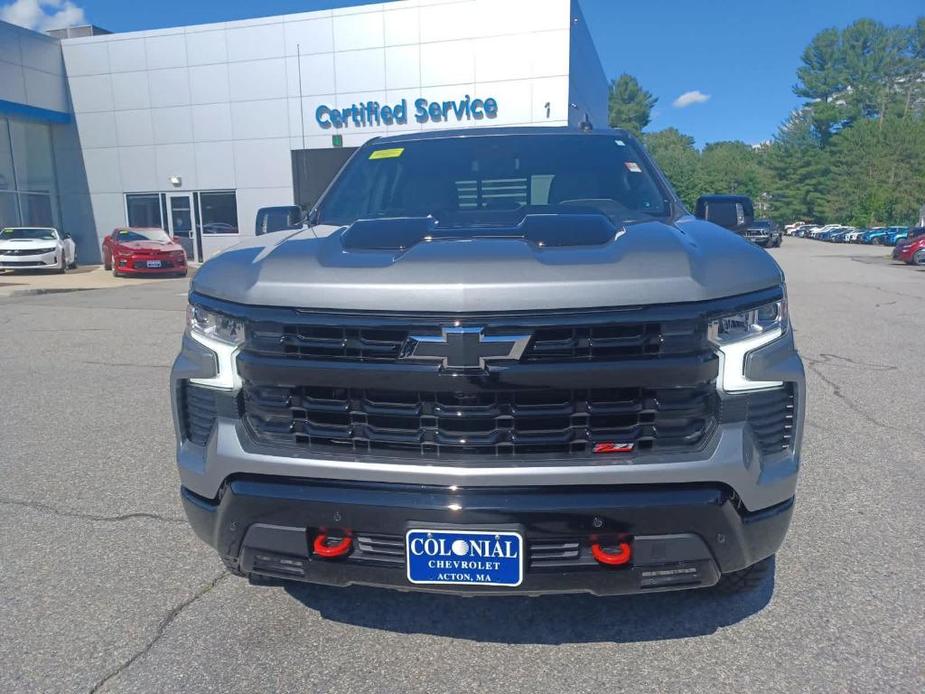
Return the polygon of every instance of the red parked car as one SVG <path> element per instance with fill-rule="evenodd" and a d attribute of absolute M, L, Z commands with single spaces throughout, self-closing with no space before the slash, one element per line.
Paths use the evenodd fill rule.
<path fill-rule="evenodd" d="M 183 276 L 187 275 L 187 260 L 185 250 L 161 228 L 117 228 L 103 240 L 102 251 L 105 270 L 112 270 L 114 276 L 131 275 L 148 275 L 153 274 Z"/>
<path fill-rule="evenodd" d="M 925 235 L 918 235 L 915 239 L 903 245 L 894 258 L 900 260 L 908 264 L 921 265 L 925 265 Z"/>

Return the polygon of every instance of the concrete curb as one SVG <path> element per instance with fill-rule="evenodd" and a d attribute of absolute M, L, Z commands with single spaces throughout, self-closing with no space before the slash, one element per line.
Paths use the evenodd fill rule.
<path fill-rule="evenodd" d="M 104 287 L 67 287 L 65 288 L 31 288 L 15 289 L 9 290 L 5 295 L 9 297 L 18 296 L 34 296 L 50 294 L 58 294 L 98 290 Z"/>

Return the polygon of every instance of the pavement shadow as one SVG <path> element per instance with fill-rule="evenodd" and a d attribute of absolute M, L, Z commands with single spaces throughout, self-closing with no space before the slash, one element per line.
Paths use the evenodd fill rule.
<path fill-rule="evenodd" d="M 5 269 L 0 271 L 0 276 L 13 277 L 29 277 L 54 276 L 59 273 L 43 269 L 23 269 L 11 270 Z M 76 268 L 68 270 L 67 274 L 72 275 L 87 274 L 93 272 L 101 266 L 95 265 L 81 265 Z"/>
<path fill-rule="evenodd" d="M 409 593 L 366 587 L 337 588 L 289 582 L 283 586 L 289 595 L 328 620 L 364 627 L 408 634 L 423 634 L 492 643 L 554 645 L 573 643 L 618 643 L 667 640 L 707 635 L 743 620 L 763 609 L 773 596 L 776 565 L 762 584 L 753 591 L 734 595 L 725 595 L 709 589 L 603 598 L 586 595 L 527 597 L 464 597 L 425 593 Z"/>

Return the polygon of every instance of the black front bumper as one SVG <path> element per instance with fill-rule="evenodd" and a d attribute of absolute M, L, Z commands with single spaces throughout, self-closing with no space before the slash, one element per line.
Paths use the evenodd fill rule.
<path fill-rule="evenodd" d="M 340 586 L 357 584 L 421 590 L 406 579 L 402 540 L 409 528 L 462 526 L 472 529 L 519 529 L 528 547 L 523 582 L 518 588 L 495 588 L 484 586 L 426 586 L 426 590 L 465 593 L 520 593 L 588 592 L 605 595 L 713 586 L 721 574 L 745 568 L 775 553 L 785 537 L 792 513 L 793 500 L 753 514 L 739 510 L 731 490 L 718 485 L 671 485 L 620 487 L 443 488 L 407 485 L 291 480 L 252 476 L 230 480 L 217 500 L 204 499 L 182 488 L 184 508 L 197 535 L 245 572 Z M 604 541 L 627 534 L 633 538 L 633 562 L 616 568 L 596 563 L 589 549 L 593 535 Z M 345 557 L 325 560 L 309 550 L 319 529 L 330 529 L 332 535 L 347 530 L 354 534 L 353 551 Z M 558 553 L 555 547 L 577 545 L 577 551 Z"/>

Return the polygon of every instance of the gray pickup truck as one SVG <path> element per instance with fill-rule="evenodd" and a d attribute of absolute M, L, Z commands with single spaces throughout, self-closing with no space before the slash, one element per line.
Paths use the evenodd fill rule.
<path fill-rule="evenodd" d="M 601 595 L 718 586 L 728 590 L 753 589 L 769 572 L 790 523 L 800 460 L 805 395 L 803 366 L 795 349 L 782 270 L 763 249 L 689 213 L 639 144 L 624 131 L 544 128 L 485 129 L 408 134 L 375 139 L 357 150 L 308 216 L 306 228 L 248 240 L 205 263 L 191 284 L 188 324 L 171 379 L 182 500 L 195 533 L 216 549 L 231 572 L 244 576 L 466 593 L 590 592 Z"/>

